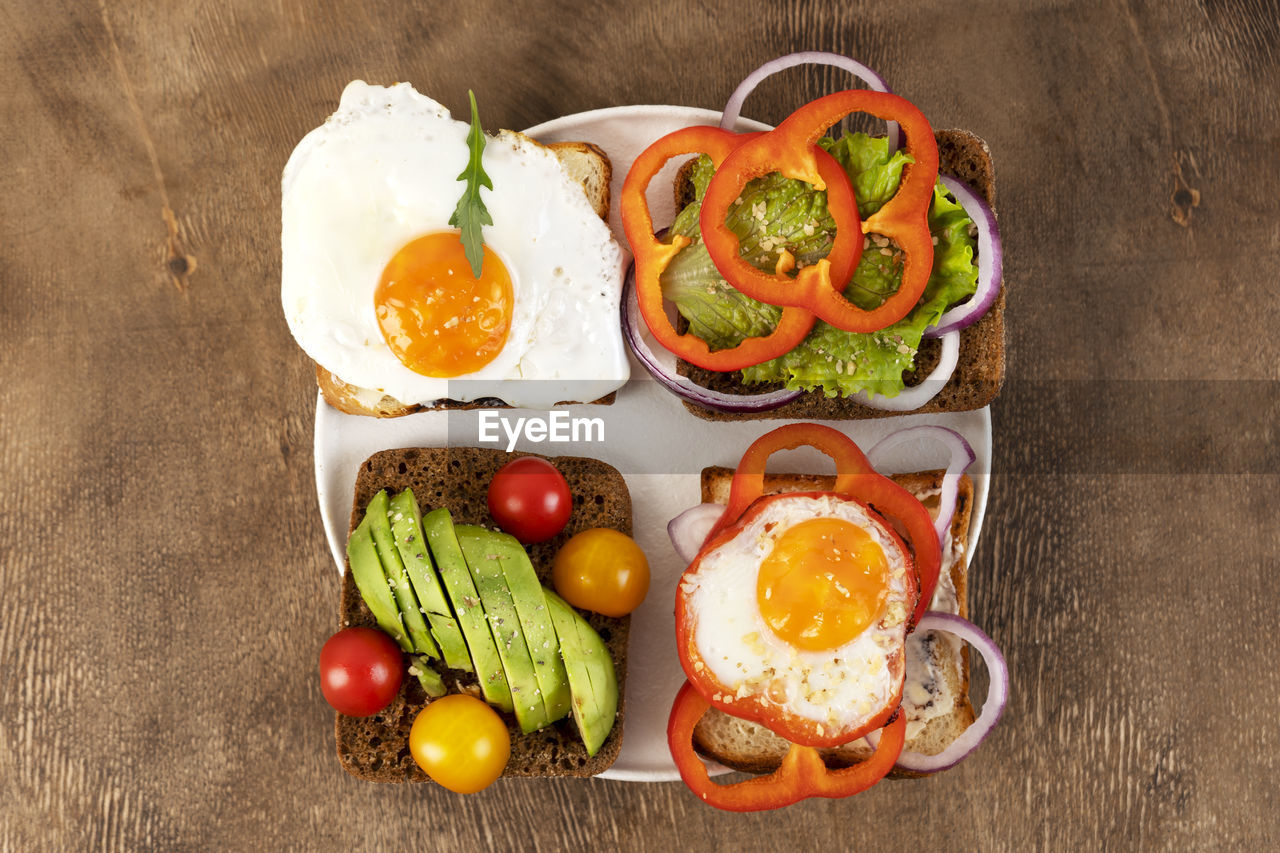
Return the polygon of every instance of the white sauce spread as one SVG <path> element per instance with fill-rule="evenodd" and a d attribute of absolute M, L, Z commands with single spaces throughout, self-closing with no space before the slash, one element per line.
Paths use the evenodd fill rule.
<path fill-rule="evenodd" d="M 906 736 L 909 740 L 917 736 L 930 720 L 951 713 L 955 707 L 955 697 L 947 688 L 937 664 L 940 659 L 959 670 L 961 650 L 960 641 L 952 635 L 944 632 L 926 631 L 909 634 L 906 645 L 906 673 L 902 703 L 907 719 Z M 943 551 L 939 577 L 929 610 L 958 614 L 960 610 L 951 572 L 957 560 L 963 556 L 963 546 L 952 539 Z"/>

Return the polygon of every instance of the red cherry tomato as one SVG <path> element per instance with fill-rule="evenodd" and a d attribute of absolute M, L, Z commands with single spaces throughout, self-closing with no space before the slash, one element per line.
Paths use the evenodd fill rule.
<path fill-rule="evenodd" d="M 403 666 L 400 649 L 388 635 L 374 628 L 352 627 L 336 632 L 324 645 L 320 654 L 321 685 L 323 694 L 331 706 L 341 713 L 357 717 L 370 716 L 385 708 L 397 694 L 403 677 Z"/>
<path fill-rule="evenodd" d="M 543 459 L 535 457 L 521 457 L 506 464 L 496 473 L 489 486 L 487 497 L 489 512 L 501 529 L 513 535 L 523 543 L 542 542 L 558 534 L 568 522 L 572 509 L 572 500 L 567 481 L 554 465 Z"/>

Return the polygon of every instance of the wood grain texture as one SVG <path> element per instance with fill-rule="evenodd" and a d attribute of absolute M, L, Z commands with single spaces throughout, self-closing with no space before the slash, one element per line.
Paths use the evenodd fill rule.
<path fill-rule="evenodd" d="M 1273 849 L 1280 841 L 1276 719 L 1280 719 L 1275 580 L 1280 574 L 1275 423 L 1280 419 L 1280 191 L 1280 26 L 1274 5 L 1246 0 L 997 3 L 659 2 L 648 4 L 247 0 L 183 4 L 114 0 L 18 1 L 0 10 L 0 455 L 0 849 L 626 849 L 906 847 L 928 837 L 958 849 Z M 279 308 L 279 175 L 293 144 L 331 112 L 348 80 L 409 81 L 458 112 L 474 87 L 488 125 L 518 128 L 580 110 L 638 102 L 717 107 L 756 64 L 794 48 L 845 51 L 876 67 L 940 127 L 966 127 L 989 141 L 997 171 L 1008 275 L 1020 285 L 1008 308 L 1008 385 L 994 407 L 996 446 L 991 508 L 970 577 L 973 617 L 1007 649 L 1015 689 L 1002 727 L 971 761 L 936 779 L 884 784 L 850 802 L 808 802 L 776 814 L 726 816 L 699 805 L 680 784 L 508 779 L 473 797 L 361 783 L 340 771 L 314 669 L 339 587 L 316 512 L 310 447 L 315 393 L 310 363 L 292 343 Z M 748 102 L 746 113 L 770 122 L 841 82 L 836 72 L 808 70 L 769 80 Z M 1124 455 L 1089 449 L 1100 433 L 1123 442 Z M 1088 390 L 1105 379 L 1112 391 L 1103 405 Z"/>

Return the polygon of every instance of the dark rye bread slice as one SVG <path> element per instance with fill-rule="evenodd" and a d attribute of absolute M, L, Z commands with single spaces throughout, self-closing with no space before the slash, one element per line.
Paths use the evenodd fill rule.
<path fill-rule="evenodd" d="M 981 319 L 961 331 L 960 361 L 950 380 L 930 402 L 912 412 L 927 413 L 974 410 L 990 404 L 1001 388 L 1005 372 L 1005 342 L 1004 321 L 1006 276 L 996 301 Z M 963 180 L 994 209 L 995 189 L 993 168 L 987 143 L 965 130 L 936 130 L 941 173 Z M 707 420 L 785 419 L 870 419 L 901 414 L 866 407 L 849 398 L 827 398 L 820 390 L 807 392 L 795 401 L 770 411 L 753 413 L 719 413 L 685 401 L 690 412 Z M 741 381 L 740 372 L 718 373 L 678 360 L 678 372 L 707 388 L 722 392 L 749 395 L 782 388 L 781 383 L 749 385 Z M 937 364 L 942 346 L 936 339 L 923 340 L 916 361 L 917 369 L 905 375 L 908 387 L 920 383 Z M 676 182 L 676 210 L 682 209 L 692 198 L 692 190 L 682 171 Z"/>
<path fill-rule="evenodd" d="M 424 512 L 442 506 L 449 508 L 455 522 L 494 526 L 486 505 L 487 484 L 502 465 L 522 454 L 482 448 L 454 447 L 387 450 L 375 454 L 362 464 L 357 475 L 350 529 L 356 528 L 370 499 L 381 488 L 394 493 L 410 486 Z M 503 714 L 511 734 L 511 756 L 503 776 L 594 776 L 612 765 L 621 747 L 625 706 L 625 681 L 630 617 L 615 619 L 580 610 L 605 643 L 613 659 L 619 687 L 618 713 L 614 728 L 596 755 L 589 757 L 571 717 L 533 734 L 522 735 L 513 715 Z M 338 713 L 336 723 L 337 754 L 344 769 L 361 779 L 383 782 L 423 782 L 429 779 L 413 760 L 408 747 L 409 728 L 428 700 L 416 678 L 406 675 L 398 695 L 385 710 L 368 718 L 353 718 Z M 567 479 L 573 499 L 573 511 L 566 529 L 549 541 L 527 546 L 538 577 L 549 587 L 552 560 L 559 547 L 577 531 L 604 526 L 631 535 L 631 502 L 627 487 L 619 471 L 598 460 L 575 457 L 549 458 Z M 339 626 L 377 626 L 347 570 L 341 583 Z M 440 667 L 451 693 L 479 687 L 473 675 Z"/>
<path fill-rule="evenodd" d="M 733 717 L 712 707 L 694 729 L 694 747 L 700 753 L 728 767 L 749 773 L 770 773 L 777 769 L 791 744 L 759 724 Z M 933 754 L 940 752 L 973 722 L 975 714 L 968 697 L 968 649 L 962 646 L 957 667 L 942 643 L 930 646 L 930 656 L 941 677 L 941 688 L 956 701 L 951 713 L 932 718 L 919 733 L 907 740 L 906 749 Z M 967 546 L 973 496 L 972 482 L 967 475 L 961 480 L 949 538 L 955 557 L 950 574 L 961 616 L 967 617 Z M 924 506 L 936 517 L 939 500 L 937 492 L 945 472 L 940 470 L 893 475 L 894 481 L 922 499 Z M 834 487 L 834 477 L 796 474 L 766 474 L 765 493 L 820 490 L 825 491 Z M 702 501 L 727 504 L 733 469 L 714 467 L 702 471 Z M 872 750 L 858 742 L 821 751 L 829 767 L 845 767 L 866 759 Z M 904 777 L 919 775 L 895 769 L 890 775 Z"/>

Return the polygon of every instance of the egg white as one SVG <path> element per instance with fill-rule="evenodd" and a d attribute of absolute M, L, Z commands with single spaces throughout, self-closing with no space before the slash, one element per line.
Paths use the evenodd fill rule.
<path fill-rule="evenodd" d="M 782 683 L 786 700 L 769 699 L 793 714 L 834 729 L 853 729 L 888 702 L 894 690 L 886 660 L 893 651 L 903 649 L 909 605 L 906 563 L 884 527 L 860 504 L 832 495 L 778 497 L 733 538 L 701 557 L 697 570 L 681 581 L 694 622 L 693 637 L 700 660 L 733 697 L 767 696 L 770 683 Z M 820 516 L 846 520 L 866 530 L 888 557 L 889 594 L 878 621 L 837 649 L 815 651 L 797 649 L 776 635 L 761 616 L 756 598 L 759 569 L 779 536 L 795 525 Z"/>
<path fill-rule="evenodd" d="M 515 406 L 549 407 L 560 400 L 595 400 L 625 383 L 629 369 L 618 321 L 623 259 L 618 243 L 552 152 L 517 134 L 503 132 L 487 140 L 482 163 L 495 188 L 480 190 L 494 223 L 483 228 L 484 243 L 504 262 L 512 278 L 514 306 L 508 341 L 495 359 L 474 373 L 448 379 L 422 376 L 405 367 L 386 345 L 377 321 L 373 295 L 383 269 L 398 250 L 422 234 L 445 229 L 465 185 L 456 179 L 468 163 L 467 122 L 454 121 L 444 107 L 405 84 L 382 88 L 355 81 L 345 88 L 338 111 L 299 143 L 285 167 L 282 184 L 282 299 L 289 328 L 306 354 L 341 380 L 390 395 L 407 404 L 428 404 L 444 398 L 466 401 L 495 396 Z"/>

